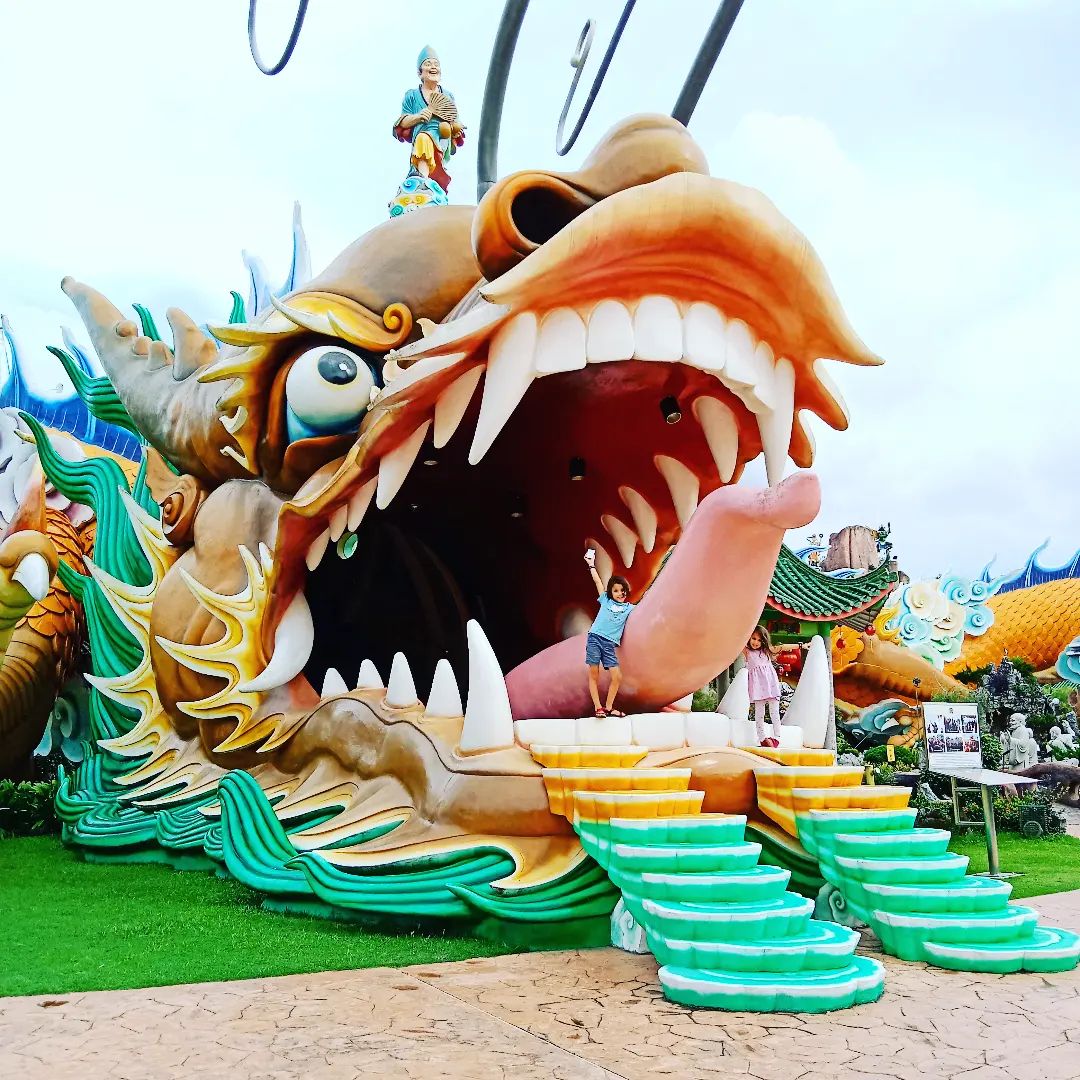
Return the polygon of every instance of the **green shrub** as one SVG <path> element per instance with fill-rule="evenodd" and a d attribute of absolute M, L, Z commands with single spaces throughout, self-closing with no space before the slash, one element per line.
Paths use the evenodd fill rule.
<path fill-rule="evenodd" d="M 886 762 L 875 766 L 874 773 L 875 783 L 882 785 L 892 785 L 896 776 L 897 770 L 893 765 Z"/>
<path fill-rule="evenodd" d="M 692 711 L 697 712 L 715 712 L 719 702 L 719 695 L 712 689 L 707 687 L 694 693 L 692 707 Z"/>
<path fill-rule="evenodd" d="M 836 752 L 838 759 L 841 755 L 848 754 L 858 753 L 847 740 L 844 727 L 845 718 L 839 710 L 835 710 Z"/>
<path fill-rule="evenodd" d="M 55 778 L 51 780 L 15 782 L 8 780 L 0 781 L 0 838 L 51 834 L 60 832 L 60 823 L 55 813 L 54 802 L 59 783 Z"/>
<path fill-rule="evenodd" d="M 1038 821 L 1045 834 L 1051 835 L 1065 833 L 1065 821 L 1056 803 L 1053 791 L 1037 787 L 1011 799 L 997 794 L 994 798 L 994 809 L 998 828 L 1007 831 L 1024 832 L 1024 825 L 1032 820 Z"/>
<path fill-rule="evenodd" d="M 1001 768 L 1004 752 L 1002 741 L 995 735 L 991 733 L 985 725 L 980 724 L 981 743 L 984 768 L 996 770 Z"/>
<path fill-rule="evenodd" d="M 894 759 L 893 763 L 888 763 L 888 750 L 886 745 L 879 745 L 868 749 L 862 756 L 865 763 L 875 765 L 891 764 L 893 771 L 905 771 L 919 767 L 920 758 L 918 750 L 912 747 L 898 745 L 893 747 L 894 751 Z"/>
<path fill-rule="evenodd" d="M 951 800 L 932 790 L 928 784 L 920 783 L 908 805 L 917 811 L 916 822 L 917 827 L 952 828 Z"/>

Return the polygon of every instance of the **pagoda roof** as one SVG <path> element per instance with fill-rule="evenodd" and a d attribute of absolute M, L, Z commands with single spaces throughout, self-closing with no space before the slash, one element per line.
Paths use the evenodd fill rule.
<path fill-rule="evenodd" d="M 846 578 L 832 577 L 813 568 L 795 555 L 786 545 L 782 544 L 767 598 L 767 606 L 784 615 L 805 621 L 838 622 L 867 611 L 883 600 L 897 583 L 897 576 L 889 570 L 887 561 L 862 576 Z"/>

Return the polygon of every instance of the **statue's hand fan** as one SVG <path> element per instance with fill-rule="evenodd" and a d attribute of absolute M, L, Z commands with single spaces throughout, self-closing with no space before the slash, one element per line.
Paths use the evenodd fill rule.
<path fill-rule="evenodd" d="M 434 116 L 442 120 L 452 123 L 457 121 L 458 111 L 455 100 L 442 93 L 436 92 L 432 96 L 428 104 Z"/>

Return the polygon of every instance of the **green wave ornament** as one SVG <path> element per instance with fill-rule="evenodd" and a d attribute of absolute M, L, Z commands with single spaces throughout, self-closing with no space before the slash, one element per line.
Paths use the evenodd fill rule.
<path fill-rule="evenodd" d="M 59 360 L 79 397 L 93 416 L 102 421 L 127 430 L 141 439 L 141 435 L 110 381 L 105 375 L 94 377 L 87 374 L 68 352 L 56 346 L 47 346 L 48 351 Z"/>

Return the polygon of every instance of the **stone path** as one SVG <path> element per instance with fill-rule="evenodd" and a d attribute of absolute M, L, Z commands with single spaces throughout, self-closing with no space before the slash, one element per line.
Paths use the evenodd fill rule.
<path fill-rule="evenodd" d="M 887 959 L 886 995 L 878 1003 L 822 1016 L 760 1015 L 691 1010 L 666 1002 L 657 991 L 653 959 L 606 950 L 509 956 L 416 968 L 384 969 L 127 991 L 0 999 L 0 1076 L 27 1080 L 168 1080 L 172 1077 L 232 1080 L 464 1078 L 468 1080 L 586 1080 L 620 1078 L 747 1076 L 766 1080 L 1073 1080 L 1080 1075 L 1080 974 L 991 976 L 955 973 Z M 1047 922 L 1080 931 L 1079 890 L 1033 900 Z"/>

